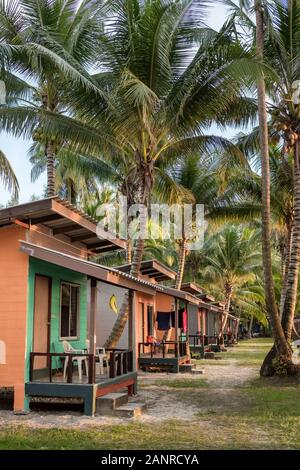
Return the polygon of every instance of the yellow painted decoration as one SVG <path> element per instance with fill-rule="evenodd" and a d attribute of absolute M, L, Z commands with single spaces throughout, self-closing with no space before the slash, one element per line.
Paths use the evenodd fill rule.
<path fill-rule="evenodd" d="M 110 308 L 112 309 L 114 313 L 118 314 L 117 300 L 115 295 L 114 294 L 110 297 L 109 304 Z"/>

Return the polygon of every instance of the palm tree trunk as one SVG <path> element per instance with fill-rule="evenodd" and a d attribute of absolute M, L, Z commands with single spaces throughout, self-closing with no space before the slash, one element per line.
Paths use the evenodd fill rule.
<path fill-rule="evenodd" d="M 132 260 L 132 244 L 130 239 L 129 238 L 126 242 L 126 262 L 127 264 L 131 264 Z"/>
<path fill-rule="evenodd" d="M 254 317 L 255 316 L 251 315 L 249 326 L 248 333 L 248 335 L 247 335 L 250 340 L 252 336 L 252 330 Z"/>
<path fill-rule="evenodd" d="M 271 220 L 270 197 L 270 171 L 268 141 L 268 132 L 265 85 L 263 74 L 257 79 L 258 107 L 258 111 L 260 135 L 261 162 L 262 200 L 262 249 L 263 261 L 264 281 L 266 304 L 277 352 L 280 357 L 287 359 L 291 357 L 290 348 L 285 338 L 277 308 L 275 297 L 275 291 L 272 270 L 271 245 Z M 264 33 L 263 8 L 261 0 L 255 0 L 256 20 L 256 47 L 257 58 L 259 62 L 263 63 Z M 261 375 L 265 375 L 274 374 L 274 370 L 271 364 L 265 359 L 261 367 Z"/>
<path fill-rule="evenodd" d="M 186 256 L 186 246 L 185 239 L 183 238 L 180 243 L 179 263 L 178 266 L 177 275 L 176 273 L 175 289 L 181 290 L 181 287 L 184 275 L 185 264 Z"/>
<path fill-rule="evenodd" d="M 292 230 L 291 226 L 288 226 L 287 230 L 285 248 L 284 257 L 283 255 L 282 263 L 283 267 L 282 272 L 282 284 L 280 302 L 280 318 L 282 319 L 283 315 L 283 311 L 285 302 L 286 295 L 288 284 L 288 277 L 289 267 L 291 252 L 291 242 Z"/>
<path fill-rule="evenodd" d="M 46 143 L 45 153 L 47 161 L 47 197 L 51 197 L 55 196 L 55 157 L 54 146 L 52 142 L 51 141 Z"/>
<path fill-rule="evenodd" d="M 118 317 L 107 340 L 104 345 L 105 348 L 114 348 L 118 343 L 122 335 L 128 319 L 128 302 L 129 296 L 127 291 L 119 311 Z M 135 243 L 133 255 L 131 264 L 130 275 L 135 277 L 139 277 L 140 269 L 144 251 L 145 241 L 143 237 L 139 237 Z M 140 204 L 144 204 L 149 201 L 149 199 L 151 192 L 142 182 L 139 190 L 139 195 L 138 200 Z M 145 224 L 146 220 L 141 220 L 141 225 Z M 140 180 L 144 181 L 142 175 Z"/>
<path fill-rule="evenodd" d="M 287 277 L 287 285 L 284 305 L 282 317 L 282 323 L 285 335 L 288 340 L 290 340 L 292 334 L 297 297 L 300 260 L 300 173 L 299 150 L 298 140 L 294 146 L 294 220 L 292 232 L 291 251 Z"/>
<path fill-rule="evenodd" d="M 219 334 L 222 344 L 224 341 L 223 342 L 224 331 L 227 323 L 231 302 L 232 295 L 233 289 L 231 284 L 227 283 L 226 282 L 225 287 L 225 291 L 224 295 L 225 301 L 224 314 L 222 319 L 221 330 Z"/>

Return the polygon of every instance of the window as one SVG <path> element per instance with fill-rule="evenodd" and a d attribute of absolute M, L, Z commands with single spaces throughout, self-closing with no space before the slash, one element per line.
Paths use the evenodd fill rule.
<path fill-rule="evenodd" d="M 79 286 L 70 283 L 62 282 L 61 285 L 61 295 L 60 318 L 60 337 L 69 339 L 74 338 L 74 339 L 78 338 L 78 324 L 79 302 Z"/>

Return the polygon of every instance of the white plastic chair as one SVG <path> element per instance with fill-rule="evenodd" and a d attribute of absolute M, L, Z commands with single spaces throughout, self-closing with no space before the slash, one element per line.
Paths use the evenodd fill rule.
<path fill-rule="evenodd" d="M 106 352 L 104 347 L 97 347 L 96 350 L 96 356 L 99 360 L 99 367 L 100 375 L 104 375 L 104 366 L 107 370 L 108 366 L 108 356 Z M 105 362 L 105 367 L 104 365 Z"/>
<path fill-rule="evenodd" d="M 87 357 L 85 356 L 74 356 L 76 357 L 72 357 L 72 362 L 77 362 L 78 367 L 79 381 L 82 382 L 82 370 L 83 362 L 85 365 L 85 370 L 87 375 L 88 373 L 88 364 Z M 84 351 L 75 349 L 67 342 L 69 341 L 64 340 L 63 343 L 64 353 L 69 354 L 84 354 Z M 63 375 L 65 380 L 67 373 L 67 369 L 69 361 L 69 357 L 67 356 L 65 357 L 64 370 Z"/>
<path fill-rule="evenodd" d="M 105 367 L 107 368 L 107 362 L 108 360 L 106 352 L 104 347 L 96 347 L 96 352 L 95 356 L 98 360 L 98 362 L 96 362 L 96 365 L 99 369 L 99 373 L 100 375 L 104 375 L 104 360 L 106 365 Z M 87 338 L 86 343 L 86 344 L 88 352 L 90 351 L 90 342 Z"/>

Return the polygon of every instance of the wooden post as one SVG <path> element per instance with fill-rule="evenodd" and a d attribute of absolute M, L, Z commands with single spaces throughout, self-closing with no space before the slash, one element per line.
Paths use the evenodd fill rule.
<path fill-rule="evenodd" d="M 33 377 L 34 363 L 34 353 L 31 352 L 30 355 L 30 364 L 29 381 L 31 382 L 33 381 Z"/>
<path fill-rule="evenodd" d="M 190 360 L 191 355 L 190 352 L 189 335 L 189 312 L 188 305 L 189 305 L 187 301 L 186 302 L 186 320 L 187 324 L 186 335 L 186 342 L 184 350 L 184 354 L 188 356 Z"/>
<path fill-rule="evenodd" d="M 51 384 L 52 380 L 52 359 L 51 355 L 47 357 L 48 361 L 48 365 L 49 381 Z"/>
<path fill-rule="evenodd" d="M 112 351 L 110 354 L 110 378 L 115 378 L 116 376 L 116 364 L 115 351 Z"/>
<path fill-rule="evenodd" d="M 73 375 L 73 357 L 74 357 L 71 353 L 68 357 L 67 377 L 67 383 L 72 383 Z"/>
<path fill-rule="evenodd" d="M 133 293 L 130 289 L 129 291 L 128 296 L 128 349 L 131 350 L 133 349 L 133 332 L 134 328 L 133 321 Z"/>
<path fill-rule="evenodd" d="M 95 335 L 96 327 L 96 316 L 97 294 L 97 280 L 93 278 L 91 279 L 90 296 L 90 309 L 89 316 L 90 314 L 89 323 L 89 354 L 91 354 L 95 355 L 96 351 L 96 339 Z"/>
<path fill-rule="evenodd" d="M 136 322 L 136 293 L 130 289 L 128 299 L 129 300 L 128 305 L 129 310 L 128 313 L 128 349 L 133 351 L 133 371 L 137 371 L 137 366 L 138 356 L 140 353 L 141 346 L 139 344 L 139 351 L 137 351 L 136 336 L 136 330 L 135 326 Z"/>
<path fill-rule="evenodd" d="M 176 297 L 175 302 L 175 357 L 178 357 L 178 323 L 179 325 L 178 318 L 178 300 Z"/>
<path fill-rule="evenodd" d="M 94 384 L 95 382 L 95 356 L 90 354 L 89 353 L 88 360 L 88 383 L 90 384 Z"/>

